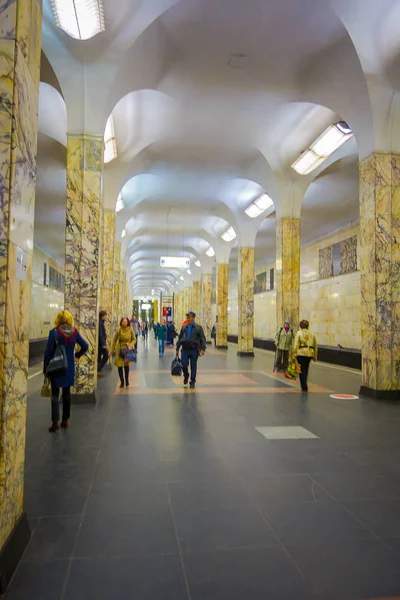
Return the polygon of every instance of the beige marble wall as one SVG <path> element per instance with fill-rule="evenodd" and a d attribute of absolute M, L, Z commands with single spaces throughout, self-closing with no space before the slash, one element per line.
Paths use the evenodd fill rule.
<path fill-rule="evenodd" d="M 276 299 L 276 322 L 280 323 L 287 319 L 292 323 L 299 323 L 300 285 L 300 219 L 290 218 L 283 218 L 276 221 L 276 262 L 275 277 Z"/>
<path fill-rule="evenodd" d="M 201 323 L 203 327 L 207 342 L 211 342 L 211 332 L 213 324 L 212 311 L 212 274 L 203 274 L 202 277 L 201 316 Z"/>
<path fill-rule="evenodd" d="M 67 147 L 67 191 L 66 214 L 66 253 L 65 276 L 65 308 L 73 314 L 77 328 L 89 344 L 89 351 L 77 362 L 74 393 L 78 395 L 94 395 L 97 385 L 98 315 L 99 310 L 100 280 L 100 205 L 101 188 L 103 140 L 103 136 L 89 136 L 84 135 L 69 135 Z"/>
<path fill-rule="evenodd" d="M 192 302 L 192 310 L 196 313 L 198 322 L 200 323 L 201 321 L 200 307 L 201 303 L 201 282 L 199 281 L 194 281 L 192 287 L 193 291 Z"/>
<path fill-rule="evenodd" d="M 108 317 L 105 323 L 108 340 L 111 340 L 113 335 L 113 280 L 114 260 L 115 238 L 115 210 L 105 210 L 102 212 L 101 235 L 101 275 L 100 298 L 100 310 L 104 310 L 108 312 Z"/>
<path fill-rule="evenodd" d="M 46 264 L 64 275 L 64 267 L 57 263 L 54 259 L 37 247 L 35 246 L 33 250 L 32 284 L 31 295 L 31 305 L 29 331 L 29 340 L 35 340 L 47 338 L 49 331 L 52 327 L 57 313 L 64 308 L 64 291 L 56 290 L 44 285 L 44 264 Z"/>
<path fill-rule="evenodd" d="M 250 355 L 254 354 L 253 348 L 254 326 L 254 248 L 240 248 L 238 256 L 238 273 L 239 277 L 238 296 L 238 353 Z"/>
<path fill-rule="evenodd" d="M 360 243 L 361 279 L 361 321 L 363 386 L 371 390 L 385 392 L 400 391 L 400 161 L 400 154 L 374 153 L 360 165 Z"/>
<path fill-rule="evenodd" d="M 217 314 L 218 316 L 216 346 L 222 348 L 227 347 L 228 319 L 228 297 L 229 275 L 229 264 L 217 264 Z"/>
<path fill-rule="evenodd" d="M 188 311 L 192 310 L 192 287 L 190 286 L 186 286 L 184 292 L 184 301 L 183 312 L 183 316 L 184 320 L 186 315 Z"/>
<path fill-rule="evenodd" d="M 42 14 L 40 0 L 8 0 L 0 3 L 0 42 L 1 46 L 0 85 L 1 98 L 0 107 L 0 180 L 1 185 L 0 204 L 0 551 L 13 530 L 23 511 L 23 493 L 27 388 L 32 264 L 36 170 L 38 97 L 40 66 Z"/>

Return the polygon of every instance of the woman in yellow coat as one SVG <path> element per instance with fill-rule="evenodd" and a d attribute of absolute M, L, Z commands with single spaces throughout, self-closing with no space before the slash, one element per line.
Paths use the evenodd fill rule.
<path fill-rule="evenodd" d="M 120 350 L 123 349 L 133 348 L 136 342 L 136 337 L 132 327 L 128 318 L 123 317 L 120 322 L 120 326 L 115 334 L 111 351 L 111 355 L 115 350 L 115 360 L 114 364 L 117 366 L 121 384 L 120 387 L 129 386 L 129 363 L 126 363 L 120 355 Z M 125 375 L 125 383 L 124 380 L 124 373 Z"/>
<path fill-rule="evenodd" d="M 308 383 L 307 383 L 309 367 L 311 360 L 316 361 L 318 354 L 318 347 L 316 337 L 309 329 L 309 322 L 305 320 L 300 321 L 300 328 L 295 337 L 292 353 L 296 358 L 301 368 L 300 379 L 301 387 L 303 392 L 308 392 Z"/>

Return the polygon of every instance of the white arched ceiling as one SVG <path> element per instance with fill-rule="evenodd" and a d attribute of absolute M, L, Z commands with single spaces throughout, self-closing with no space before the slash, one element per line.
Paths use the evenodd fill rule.
<path fill-rule="evenodd" d="M 399 0 L 301 0 L 155 0 L 145 3 L 139 0 L 119 0 L 117 11 L 114 0 L 104 0 L 106 31 L 85 43 L 73 40 L 54 27 L 48 1 L 44 2 L 43 46 L 60 81 L 67 106 L 69 131 L 100 133 L 112 111 L 119 157 L 104 167 L 104 206 L 112 209 L 121 190 L 126 207 L 117 217 L 117 236 L 126 225 L 128 233 L 122 244 L 128 261 L 138 252 L 147 254 L 149 261 L 140 263 L 131 277 L 136 290 L 148 286 L 149 272 L 166 236 L 165 208 L 174 206 L 176 227 L 191 214 L 185 251 L 196 253 L 195 239 L 220 246 L 221 228 L 232 224 L 238 232 L 238 246 L 255 241 L 257 261 L 274 257 L 275 249 L 275 210 L 252 221 L 244 215 L 244 206 L 265 190 L 273 200 L 277 216 L 302 216 L 302 242 L 350 222 L 358 216 L 358 159 L 366 156 L 374 149 L 387 150 L 400 148 L 400 113 L 398 63 L 400 40 Z M 308 177 L 298 176 L 289 166 L 330 123 L 345 118 L 356 136 Z M 245 54 L 249 60 L 245 68 L 231 68 L 228 63 L 234 54 Z M 171 230 L 171 243 L 178 252 L 178 233 Z M 230 256 L 235 260 L 235 246 Z"/>
<path fill-rule="evenodd" d="M 55 140 L 66 147 L 67 143 L 67 114 L 65 102 L 60 93 L 55 88 L 44 82 L 40 82 L 39 93 L 38 131 Z"/>

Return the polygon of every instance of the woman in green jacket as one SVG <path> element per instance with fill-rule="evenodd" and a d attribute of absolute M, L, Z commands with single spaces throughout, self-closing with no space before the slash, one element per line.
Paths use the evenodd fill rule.
<path fill-rule="evenodd" d="M 120 349 L 131 348 L 135 347 L 136 338 L 135 334 L 128 318 L 123 317 L 120 322 L 120 326 L 115 335 L 112 346 L 111 355 L 115 350 L 115 359 L 114 364 L 117 366 L 121 384 L 119 385 L 122 389 L 124 386 L 129 387 L 129 363 L 125 362 L 124 358 L 120 356 Z M 124 380 L 124 373 L 125 375 L 125 383 Z"/>
<path fill-rule="evenodd" d="M 167 338 L 167 330 L 166 321 L 164 320 L 157 330 L 157 335 L 159 351 L 159 356 L 163 358 L 164 354 L 165 342 Z"/>

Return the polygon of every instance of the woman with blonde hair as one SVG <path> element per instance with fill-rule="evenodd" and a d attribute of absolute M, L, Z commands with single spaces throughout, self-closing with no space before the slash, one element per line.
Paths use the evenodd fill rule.
<path fill-rule="evenodd" d="M 123 388 L 124 386 L 129 387 L 129 365 L 120 354 L 121 350 L 134 348 L 136 341 L 136 337 L 133 329 L 130 323 L 129 318 L 123 317 L 120 322 L 120 326 L 115 334 L 112 346 L 111 353 L 116 352 L 114 364 L 117 366 L 120 379 L 120 387 Z M 124 379 L 124 373 L 125 375 L 125 382 Z"/>
<path fill-rule="evenodd" d="M 307 383 L 309 367 L 311 360 L 316 361 L 318 354 L 318 347 L 316 337 L 309 329 L 309 322 L 306 320 L 302 320 L 299 326 L 300 328 L 295 337 L 292 353 L 296 358 L 301 368 L 300 379 L 301 387 L 303 392 L 308 392 L 308 383 Z"/>
<path fill-rule="evenodd" d="M 69 423 L 71 399 L 70 388 L 74 385 L 75 373 L 75 358 L 78 359 L 88 351 L 88 344 L 81 336 L 75 327 L 72 314 L 68 310 L 63 310 L 58 313 L 54 323 L 55 327 L 50 331 L 47 344 L 44 355 L 44 372 L 49 378 L 51 382 L 51 402 L 52 424 L 48 432 L 54 432 L 60 429 L 60 410 L 59 403 L 60 389 L 62 389 L 63 403 L 63 411 L 61 427 L 66 429 Z M 51 364 L 54 360 L 56 351 L 60 347 L 62 347 L 62 356 L 65 361 L 61 360 L 59 365 Z M 80 345 L 80 350 L 74 353 L 76 344 Z"/>

